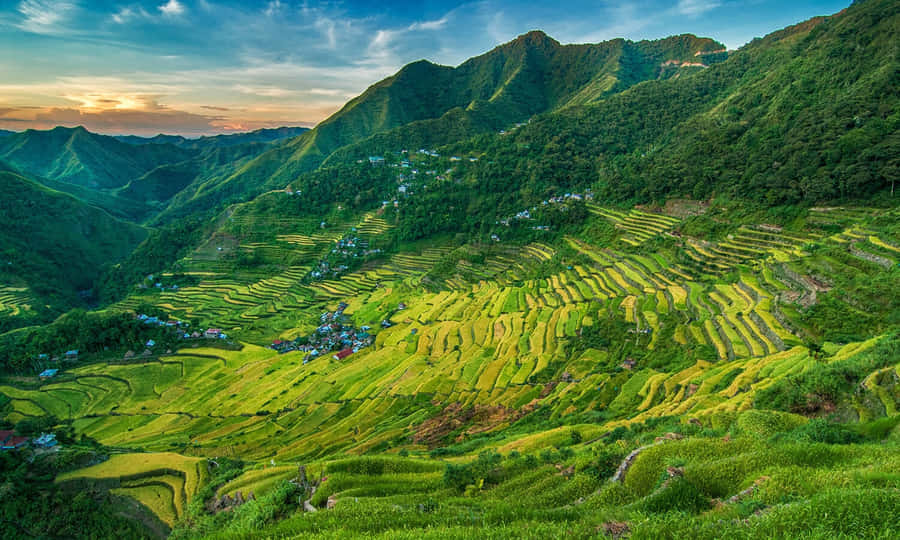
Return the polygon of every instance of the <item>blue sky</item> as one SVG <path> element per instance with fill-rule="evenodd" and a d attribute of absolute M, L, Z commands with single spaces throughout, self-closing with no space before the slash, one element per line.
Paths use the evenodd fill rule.
<path fill-rule="evenodd" d="M 779 28 L 816 16 L 835 13 L 848 5 L 850 1 L 676 0 L 526 2 L 509 0 L 400 2 L 284 0 L 247 1 L 221 0 L 2 0 L 0 10 L 0 128 L 16 130 L 78 124 L 99 132 L 153 134 L 161 132 L 200 135 L 282 125 L 313 125 L 335 111 L 351 97 L 410 62 L 423 58 L 453 66 L 532 29 L 541 29 L 563 43 L 595 42 L 621 37 L 636 40 L 686 33 L 715 38 L 733 49 Z"/>

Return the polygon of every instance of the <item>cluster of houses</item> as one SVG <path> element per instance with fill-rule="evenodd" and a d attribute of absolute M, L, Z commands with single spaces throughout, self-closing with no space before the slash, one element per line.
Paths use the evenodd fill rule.
<path fill-rule="evenodd" d="M 348 305 L 342 302 L 334 312 L 325 312 L 320 315 L 320 324 L 312 334 L 308 336 L 289 341 L 276 340 L 271 343 L 270 348 L 281 353 L 296 351 L 306 352 L 303 363 L 307 363 L 313 359 L 331 353 L 334 359 L 341 360 L 362 349 L 371 345 L 374 341 L 374 336 L 369 333 L 370 326 L 363 326 L 358 329 L 349 323 L 349 318 L 343 314 Z"/>
<path fill-rule="evenodd" d="M 527 122 L 523 122 L 517 123 L 511 128 L 507 130 L 500 130 L 498 133 L 499 135 L 504 136 L 511 133 L 528 124 L 532 121 L 530 118 Z"/>
<path fill-rule="evenodd" d="M 187 327 L 191 324 L 182 321 L 168 320 L 161 320 L 160 318 L 143 314 L 137 314 L 135 318 L 147 325 L 153 325 L 162 327 L 177 328 Z"/>
<path fill-rule="evenodd" d="M 166 285 L 161 279 L 157 279 L 153 274 L 148 274 L 145 278 L 144 282 L 139 284 L 137 288 L 144 289 L 151 289 L 149 288 L 157 289 L 161 291 L 175 291 L 179 290 L 179 286 L 176 284 Z"/>
<path fill-rule="evenodd" d="M 36 356 L 36 359 L 41 362 L 49 361 L 56 362 L 61 360 L 61 356 L 55 356 L 51 357 L 50 355 L 45 353 L 41 353 Z M 63 359 L 70 360 L 77 360 L 79 357 L 79 350 L 75 349 L 72 349 L 65 352 L 61 355 Z"/>
<path fill-rule="evenodd" d="M 637 333 L 642 334 L 651 334 L 653 330 L 649 327 L 645 327 L 645 328 L 638 329 L 634 328 L 628 330 L 627 332 L 633 334 Z"/>
<path fill-rule="evenodd" d="M 216 328 L 209 328 L 209 329 L 183 333 L 178 336 L 182 339 L 219 339 L 223 340 L 228 339 L 228 335 L 221 330 Z M 154 355 L 154 349 L 157 345 L 156 340 L 150 339 L 144 344 L 144 350 L 140 357 L 150 357 Z M 123 360 L 131 360 L 140 356 L 135 351 L 129 350 L 123 355 Z M 171 348 L 164 352 L 171 354 Z"/>
<path fill-rule="evenodd" d="M 355 236 L 356 228 L 353 228 L 350 234 L 343 237 L 337 241 L 327 257 L 317 262 L 306 278 L 311 281 L 337 278 L 350 269 L 350 262 L 364 259 L 382 253 L 381 248 L 370 248 L 368 241 Z"/>
<path fill-rule="evenodd" d="M 42 433 L 39 437 L 33 439 L 22 436 L 17 436 L 12 430 L 0 430 L 0 451 L 16 450 L 31 446 L 38 449 L 50 449 L 58 446 L 58 442 L 55 434 Z"/>
<path fill-rule="evenodd" d="M 541 206 L 548 206 L 560 204 L 565 204 L 571 201 L 586 201 L 593 200 L 594 196 L 590 189 L 582 193 L 565 193 L 564 195 L 552 197 L 541 202 Z M 525 221 L 534 219 L 532 213 L 537 211 L 537 206 L 517 212 L 514 216 L 502 219 L 496 222 L 497 225 L 502 225 L 508 227 L 515 221 Z M 530 227 L 534 230 L 550 230 L 550 226 L 540 225 Z"/>
<path fill-rule="evenodd" d="M 182 331 L 181 336 L 184 339 L 196 339 L 200 338 L 213 339 L 228 339 L 228 336 L 221 329 L 213 328 L 202 330 L 202 329 L 192 332 L 187 331 L 190 326 L 190 322 L 173 320 L 161 320 L 160 318 L 143 314 L 137 314 L 136 319 L 141 321 L 145 324 L 178 329 Z M 146 345 L 148 347 L 156 346 L 154 340 L 149 340 Z"/>

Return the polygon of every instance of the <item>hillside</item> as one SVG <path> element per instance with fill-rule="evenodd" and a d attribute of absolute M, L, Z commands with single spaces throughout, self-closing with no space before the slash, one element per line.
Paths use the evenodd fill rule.
<path fill-rule="evenodd" d="M 36 284 L 97 269 L 101 246 L 120 262 L 96 280 L 104 309 L 71 312 L 48 324 L 0 334 L 0 427 L 11 437 L 53 432 L 63 441 L 58 452 L 25 449 L 2 454 L 0 484 L 21 495 L 1 503 L 0 536 L 19 536 L 18 522 L 33 522 L 32 537 L 72 530 L 69 517 L 84 513 L 95 536 L 143 534 L 176 539 L 323 538 L 635 538 L 894 538 L 900 536 L 900 201 L 892 190 L 900 162 L 896 38 L 900 8 L 893 0 L 866 0 L 836 14 L 784 28 L 726 55 L 715 41 L 681 35 L 658 41 L 565 46 L 536 31 L 453 68 L 418 61 L 375 85 L 316 128 L 286 141 L 206 148 L 189 159 L 157 166 L 108 193 L 153 207 L 146 241 L 144 231 L 27 179 L 0 159 L 0 177 L 10 188 L 0 220 L 0 243 L 19 255 L 0 287 L 0 310 L 24 312 L 41 296 Z M 32 518 L 52 496 L 63 524 Z M 53 258 L 59 244 L 80 251 Z M 61 370 L 50 378 L 36 375 L 50 365 Z"/>
<path fill-rule="evenodd" d="M 685 35 L 654 41 L 633 42 L 621 39 L 598 44 L 562 45 L 542 32 L 534 31 L 454 68 L 434 64 L 424 60 L 406 66 L 393 76 L 377 83 L 313 129 L 268 151 L 204 194 L 192 204 L 209 208 L 228 200 L 236 194 L 258 194 L 266 189 L 283 187 L 299 174 L 313 169 L 338 149 L 377 134 L 399 130 L 392 138 L 428 146 L 461 140 L 480 133 L 491 132 L 525 121 L 535 114 L 593 100 L 625 89 L 643 80 L 672 76 L 677 70 L 663 64 L 672 60 L 697 62 L 696 52 L 720 50 L 722 45 L 710 39 Z"/>
<path fill-rule="evenodd" d="M 599 177 L 598 194 L 608 200 L 655 200 L 674 195 L 705 197 L 716 195 L 759 201 L 769 205 L 871 197 L 898 176 L 898 71 L 891 47 L 900 17 L 896 5 L 889 2 L 868 2 L 865 8 L 850 9 L 833 17 L 815 19 L 750 43 L 725 61 L 693 76 L 663 83 L 645 83 L 595 105 L 541 118 L 511 136 L 490 141 L 490 151 L 513 162 L 543 184 L 584 185 Z M 565 146 L 552 145 L 551 140 L 567 141 Z"/>
<path fill-rule="evenodd" d="M 184 201 L 189 201 L 199 193 L 216 185 L 268 149 L 268 144 L 257 142 L 245 142 L 219 146 L 211 145 L 192 159 L 172 164 L 163 164 L 132 180 L 115 191 L 117 195 L 134 200 L 143 201 L 162 213 L 153 217 L 153 221 L 158 223 L 166 220 L 168 215 L 167 209 L 171 206 L 181 208 Z"/>
<path fill-rule="evenodd" d="M 28 297 L 29 310 L 38 310 L 43 314 L 58 313 L 82 302 L 79 298 L 78 291 L 89 290 L 105 265 L 113 263 L 127 256 L 146 234 L 143 229 L 115 219 L 96 207 L 90 206 L 69 195 L 52 190 L 13 172 L 3 171 L 0 175 L 0 187 L 2 194 L 0 205 L 0 245 L 2 249 L 0 275 L 0 286 L 5 290 L 21 288 L 21 297 Z M 20 325 L 17 316 L 30 314 L 20 312 L 3 321 L 4 328 Z M 4 299 L 5 308 L 17 304 Z"/>

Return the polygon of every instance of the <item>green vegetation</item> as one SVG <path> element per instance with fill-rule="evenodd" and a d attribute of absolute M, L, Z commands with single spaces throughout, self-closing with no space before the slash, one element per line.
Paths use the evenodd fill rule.
<path fill-rule="evenodd" d="M 20 435 L 57 432 L 72 466 L 41 469 L 48 452 L 26 449 L 4 455 L 4 492 L 38 479 L 27 499 L 84 493 L 63 504 L 102 519 L 113 502 L 127 500 L 145 532 L 183 538 L 357 537 L 396 538 L 623 538 L 894 538 L 900 506 L 900 286 L 898 208 L 887 187 L 895 175 L 896 77 L 891 50 L 898 16 L 894 2 L 867 0 L 837 15 L 785 29 L 728 54 L 714 41 L 683 36 L 653 42 L 563 46 L 537 31 L 452 69 L 419 61 L 373 87 L 319 127 L 282 142 L 127 140 L 136 147 L 178 145 L 190 158 L 159 164 L 102 195 L 150 200 L 152 231 L 132 252 L 138 236 L 95 283 L 103 310 L 69 312 L 51 323 L 35 307 L 47 293 L 20 272 L 0 283 L 1 320 L 49 322 L 0 335 L 0 418 Z M 190 323 L 190 330 L 220 329 L 236 341 L 184 337 L 134 319 L 136 312 Z M 0 173 L 53 201 L 101 211 L 9 172 Z M 70 347 L 82 353 L 52 379 L 33 376 Z M 123 357 L 123 352 L 150 339 L 168 353 Z M 136 532 L 113 519 L 89 526 L 100 535 Z M 26 516 L 17 503 L 2 503 L 3 516 Z M 8 226 L 21 255 L 26 233 Z M 339 337 L 312 351 L 315 334 Z M 708 68 L 675 67 L 700 57 Z M 19 209 L 30 231 L 41 229 Z"/>
<path fill-rule="evenodd" d="M 9 304 L 13 312 L 0 318 L 0 330 L 6 331 L 24 325 L 46 322 L 67 309 L 84 304 L 78 292 L 89 291 L 105 265 L 125 258 L 147 233 L 142 228 L 117 220 L 106 213 L 71 196 L 52 190 L 15 173 L 0 172 L 0 284 L 7 293 L 20 293 L 4 297 L 3 304 Z"/>

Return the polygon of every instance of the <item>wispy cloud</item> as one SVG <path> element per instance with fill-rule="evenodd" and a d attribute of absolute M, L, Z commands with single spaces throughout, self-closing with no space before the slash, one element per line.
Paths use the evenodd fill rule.
<path fill-rule="evenodd" d="M 37 129 L 48 129 L 59 125 L 72 127 L 81 125 L 92 131 L 104 133 L 128 133 L 145 134 L 168 133 L 203 134 L 215 131 L 215 123 L 225 120 L 220 116 L 196 114 L 157 106 L 147 110 L 118 110 L 86 111 L 74 108 L 27 108 L 16 109 L 0 115 L 0 128 L 21 129 L 23 123 L 27 123 L 29 127 Z"/>
<path fill-rule="evenodd" d="M 268 2 L 268 3 L 264 12 L 265 16 L 271 17 L 279 14 L 283 11 L 284 6 L 280 0 L 272 0 Z"/>
<path fill-rule="evenodd" d="M 22 0 L 17 6 L 22 19 L 18 27 L 28 32 L 51 35 L 59 33 L 66 24 L 69 18 L 78 8 L 78 4 L 73 1 L 53 0 Z"/>
<path fill-rule="evenodd" d="M 440 19 L 428 21 L 415 22 L 408 27 L 408 30 L 413 31 L 418 31 L 422 30 L 429 31 L 439 30 L 445 27 L 449 21 L 449 18 L 445 16 Z"/>
<path fill-rule="evenodd" d="M 720 6 L 721 6 L 721 1 L 717 0 L 678 0 L 677 9 L 681 14 L 689 16 L 699 16 Z"/>
<path fill-rule="evenodd" d="M 263 97 L 278 98 L 282 98 L 296 94 L 296 91 L 284 88 L 281 88 L 273 86 L 251 86 L 239 84 L 233 86 L 233 89 L 241 93 L 246 94 Z"/>

